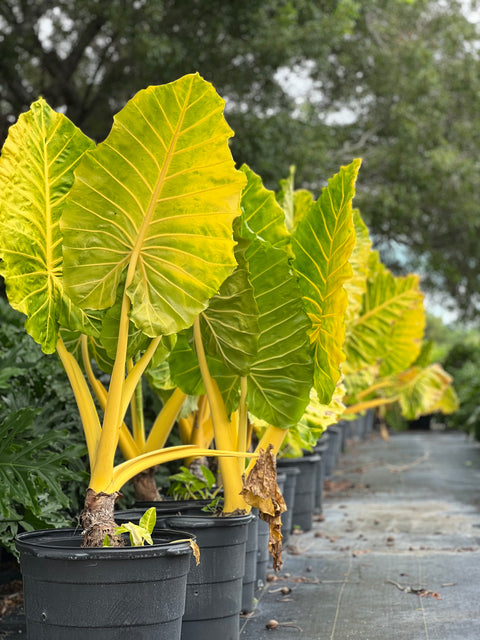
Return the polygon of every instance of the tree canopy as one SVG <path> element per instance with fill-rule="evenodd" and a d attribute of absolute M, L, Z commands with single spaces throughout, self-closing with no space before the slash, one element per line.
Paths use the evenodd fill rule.
<path fill-rule="evenodd" d="M 480 225 L 479 203 L 480 85 L 479 30 L 462 12 L 458 2 L 443 3 L 418 0 L 410 6 L 384 1 L 364 4 L 351 35 L 343 40 L 328 69 L 327 93 L 329 105 L 349 105 L 356 115 L 353 123 L 336 129 L 343 142 L 342 154 L 361 153 L 364 162 L 360 184 L 364 186 L 357 200 L 377 242 L 387 248 L 384 257 L 390 264 L 402 259 L 408 269 L 417 268 L 422 272 L 424 286 L 448 292 L 467 315 L 474 315 L 479 309 L 480 263 L 477 249 Z"/>
<path fill-rule="evenodd" d="M 8 126 L 41 94 L 53 108 L 62 110 L 87 134 L 99 142 L 107 135 L 118 107 L 145 85 L 166 83 L 194 70 L 210 81 L 227 101 L 226 115 L 236 134 L 231 147 L 239 165 L 245 161 L 273 189 L 295 164 L 297 186 L 319 191 L 324 179 L 359 155 L 363 160 L 355 204 L 360 207 L 385 262 L 398 269 L 421 269 L 424 285 L 452 294 L 463 313 L 474 315 L 480 306 L 480 264 L 476 246 L 478 231 L 480 104 L 479 31 L 458 0 L 263 0 L 253 3 L 218 0 L 56 0 L 0 0 L 0 140 L 4 139 Z"/>
<path fill-rule="evenodd" d="M 270 111 L 292 112 L 292 101 L 274 78 L 279 67 L 293 65 L 309 52 L 316 58 L 325 56 L 328 50 L 328 40 L 347 29 L 357 12 L 356 3 L 349 0 L 324 0 L 314 3 L 304 0 L 269 0 L 253 3 L 218 0 L 109 0 L 0 0 L 0 65 L 1 107 L 3 124 L 10 123 L 41 94 L 55 108 L 61 107 L 72 120 L 93 138 L 104 138 L 110 128 L 112 114 L 138 90 L 149 84 L 163 84 L 195 70 L 214 85 L 228 101 L 230 113 L 253 113 L 262 117 Z"/>

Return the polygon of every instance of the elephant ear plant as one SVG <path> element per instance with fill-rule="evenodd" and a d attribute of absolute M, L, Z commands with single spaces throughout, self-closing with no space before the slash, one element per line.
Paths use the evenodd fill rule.
<path fill-rule="evenodd" d="M 312 386 L 326 404 L 330 403 L 340 375 L 339 365 L 343 357 L 344 317 L 347 300 L 343 285 L 352 275 L 348 261 L 355 241 L 351 203 L 360 162 L 355 160 L 331 179 L 318 200 L 308 202 L 303 216 L 294 229 L 287 228 L 285 212 L 275 199 L 275 194 L 264 188 L 260 178 L 246 166 L 242 167 L 248 181 L 242 195 L 242 216 L 235 225 L 238 268 L 223 284 L 207 309 L 195 320 L 193 329 L 182 333 L 169 358 L 171 375 L 176 384 L 189 394 L 207 395 L 215 441 L 222 450 L 236 450 L 249 459 L 250 437 L 247 412 L 267 425 L 255 451 L 260 457 L 258 465 L 253 459 L 248 464 L 224 457 L 220 461 L 227 511 L 246 510 L 251 506 L 258 507 L 270 524 L 270 550 L 274 558 L 274 567 L 279 566 L 280 527 L 279 517 L 284 506 L 275 491 L 271 459 L 278 451 L 288 431 L 299 422 L 310 400 Z"/>
<path fill-rule="evenodd" d="M 236 266 L 232 228 L 233 220 L 240 215 L 240 198 L 246 176 L 235 169 L 227 141 L 233 133 L 222 116 L 224 103 L 212 86 L 195 73 L 163 86 L 152 86 L 140 92 L 115 116 L 112 130 L 105 140 L 96 146 L 63 115 L 52 110 L 41 98 L 11 128 L 0 158 L 0 265 L 10 305 L 27 316 L 25 328 L 46 353 L 58 352 L 76 397 L 86 439 L 91 469 L 91 475 L 82 518 L 85 546 L 101 546 L 107 534 L 115 545 L 114 502 L 122 485 L 141 471 L 168 460 L 212 453 L 192 445 L 147 451 L 136 448 L 123 420 L 144 371 L 153 358 L 167 356 L 178 332 L 191 326 Z M 114 347 L 114 359 L 108 390 L 96 391 L 104 411 L 98 412 L 80 363 L 66 347 L 66 330 Z M 124 463 L 114 464 L 120 437 L 132 453 Z"/>
<path fill-rule="evenodd" d="M 353 261 L 354 277 L 347 285 L 349 300 L 346 337 L 344 346 L 347 358 L 343 366 L 344 379 L 347 390 L 345 415 L 353 415 L 368 409 L 377 408 L 381 411 L 393 403 L 398 403 L 404 417 L 410 420 L 435 411 L 450 413 L 456 409 L 457 402 L 451 379 L 438 363 L 431 363 L 421 347 L 426 319 L 418 275 L 395 276 L 382 264 L 377 251 L 372 251 L 368 230 L 357 211 L 354 219 L 357 237 L 357 243 Z"/>

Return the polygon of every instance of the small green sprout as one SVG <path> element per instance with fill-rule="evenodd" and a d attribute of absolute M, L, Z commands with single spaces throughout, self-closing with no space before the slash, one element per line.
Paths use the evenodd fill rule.
<path fill-rule="evenodd" d="M 156 520 L 156 511 L 155 507 L 150 507 L 143 515 L 140 519 L 138 525 L 131 522 L 128 522 L 120 526 L 115 530 L 115 534 L 119 535 L 123 533 L 129 533 L 131 546 L 144 546 L 145 541 L 152 546 L 153 542 L 151 535 L 155 526 Z M 103 541 L 103 546 L 107 547 L 111 546 L 109 537 L 107 533 Z"/>

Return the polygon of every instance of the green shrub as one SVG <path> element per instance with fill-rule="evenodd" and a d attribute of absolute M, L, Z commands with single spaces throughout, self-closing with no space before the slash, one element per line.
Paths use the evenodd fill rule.
<path fill-rule="evenodd" d="M 443 363 L 446 370 L 454 378 L 454 386 L 459 398 L 459 409 L 447 418 L 448 426 L 466 431 L 480 441 L 480 407 L 478 402 L 480 395 L 480 343 L 474 338 L 455 344 L 449 351 Z"/>
<path fill-rule="evenodd" d="M 14 553 L 14 538 L 17 531 L 73 525 L 73 513 L 78 513 L 87 480 L 86 467 L 86 450 L 74 398 L 65 375 L 58 361 L 42 353 L 39 347 L 23 330 L 21 316 L 10 309 L 0 297 L 0 487 L 0 545 Z"/>

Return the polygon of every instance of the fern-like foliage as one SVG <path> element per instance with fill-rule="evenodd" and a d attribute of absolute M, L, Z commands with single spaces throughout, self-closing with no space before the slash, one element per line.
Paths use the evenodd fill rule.
<path fill-rule="evenodd" d="M 0 543 L 9 550 L 13 551 L 14 537 L 20 529 L 29 530 L 47 528 L 54 526 L 71 526 L 73 519 L 69 516 L 71 504 L 70 498 L 65 491 L 66 482 L 77 482 L 83 478 L 79 468 L 73 469 L 66 467 L 70 462 L 84 455 L 84 446 L 71 443 L 68 430 L 59 429 L 56 423 L 65 417 L 55 411 L 51 403 L 43 409 L 25 408 L 7 414 L 0 423 L 0 485 L 3 489 L 0 493 Z"/>

